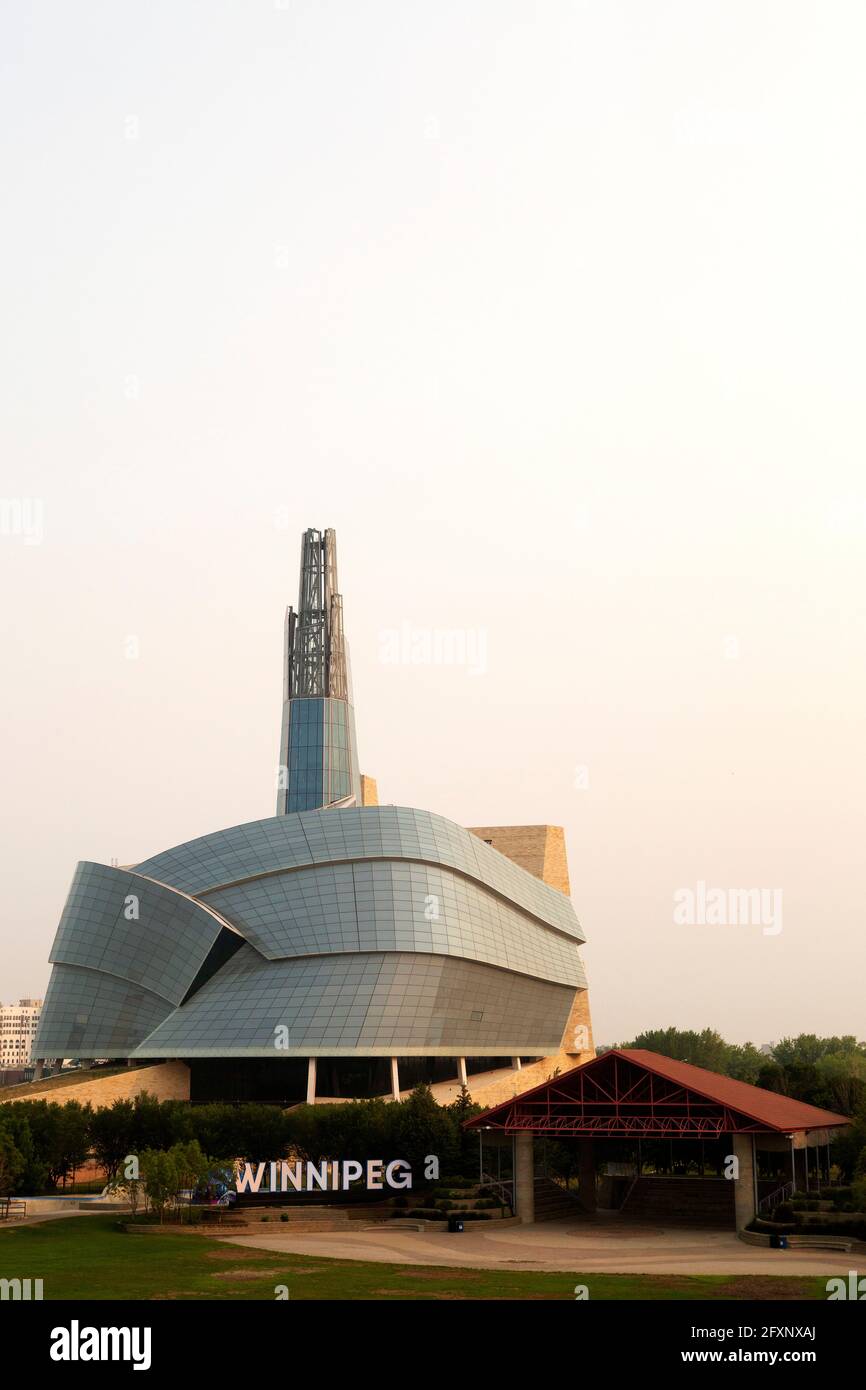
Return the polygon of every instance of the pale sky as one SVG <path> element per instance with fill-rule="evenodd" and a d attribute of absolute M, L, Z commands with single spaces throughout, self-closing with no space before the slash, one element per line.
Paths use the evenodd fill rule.
<path fill-rule="evenodd" d="M 56 923 L 77 860 L 133 862 L 193 836 L 274 813 L 284 605 L 296 600 L 299 535 L 306 526 L 336 527 L 363 770 L 378 778 L 381 800 L 435 810 L 463 824 L 564 824 L 597 1040 L 615 1042 L 648 1027 L 716 1027 L 731 1040 L 761 1043 L 800 1031 L 865 1034 L 864 785 L 866 471 L 864 467 L 866 12 L 861 3 L 440 0 L 49 2 L 7 7 L 2 23 L 2 499 L 3 758 L 0 1000 L 43 993 Z M 782 890 L 783 929 L 674 923 L 674 893 L 697 886 Z M 388 663 L 382 633 L 402 628 L 463 632 L 480 665 Z"/>

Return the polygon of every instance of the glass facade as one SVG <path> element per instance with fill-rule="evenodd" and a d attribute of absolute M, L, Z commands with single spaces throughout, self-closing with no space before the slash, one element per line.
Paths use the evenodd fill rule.
<path fill-rule="evenodd" d="M 380 806 L 271 817 L 235 826 L 183 843 L 137 864 L 136 872 L 172 885 L 177 890 L 197 897 L 281 870 L 325 865 L 336 861 L 368 861 L 396 859 L 446 866 L 492 891 L 494 895 L 578 943 L 586 940 L 570 900 L 452 821 L 428 811 L 398 806 Z"/>
<path fill-rule="evenodd" d="M 385 1058 L 368 1057 L 346 1058 L 321 1057 L 316 1060 L 316 1093 L 318 1097 L 345 1099 L 367 1099 L 390 1094 L 391 1076 L 390 1061 Z"/>
<path fill-rule="evenodd" d="M 556 1051 L 574 999 L 574 989 L 498 969 L 473 961 L 400 952 L 357 953 L 268 961 L 246 945 L 208 982 L 149 1035 L 135 1053 L 140 1057 L 217 1056 L 274 1056 L 276 1037 L 282 1038 L 283 1055 L 328 1056 L 359 1053 L 376 1056 L 508 1056 Z"/>
<path fill-rule="evenodd" d="M 344 700 L 331 698 L 295 698 L 290 701 L 288 714 L 287 783 L 284 812 L 298 812 L 318 809 L 358 793 L 358 779 L 354 772 L 354 720 L 351 706 Z"/>
<path fill-rule="evenodd" d="M 330 1059 L 331 1082 L 321 1079 L 319 1094 L 388 1094 L 378 1060 L 400 1057 L 402 1089 L 418 1079 L 454 1080 L 461 1055 L 471 1071 L 509 1066 L 512 1056 L 545 1056 L 558 1048 L 577 990 L 586 987 L 578 947 L 584 937 L 569 900 L 454 823 L 426 812 L 388 806 L 308 811 L 269 818 L 203 836 L 126 870 L 91 864 L 79 866 L 52 950 L 54 970 L 33 1055 L 272 1060 L 278 1065 L 309 1057 Z M 306 715 L 308 736 L 297 745 L 319 752 L 314 720 Z M 299 703 L 322 712 L 329 701 L 304 700 Z"/>
<path fill-rule="evenodd" d="M 300 1059 L 274 1060 L 270 1059 L 218 1060 L 190 1059 L 190 1099 L 193 1104 L 216 1102 L 235 1104 L 250 1102 L 288 1106 L 303 1102 L 306 1098 L 307 1082 L 307 1063 Z M 272 1155 L 261 1155 L 261 1159 L 268 1159 Z"/>

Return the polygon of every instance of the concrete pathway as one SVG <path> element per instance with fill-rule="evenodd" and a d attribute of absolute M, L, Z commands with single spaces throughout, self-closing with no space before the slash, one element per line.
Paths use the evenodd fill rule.
<path fill-rule="evenodd" d="M 37 1213 L 23 1218 L 16 1218 L 0 1220 L 0 1231 L 19 1229 L 48 1221 L 106 1214 L 106 1208 L 95 1206 L 91 1209 L 61 1210 Z M 123 1211 L 112 1207 L 111 1212 L 117 1211 L 118 1216 L 123 1215 Z"/>
<path fill-rule="evenodd" d="M 428 1231 L 418 1232 L 383 1229 L 293 1234 L 290 1230 L 223 1238 L 225 1243 L 275 1252 L 377 1262 L 483 1268 L 673 1275 L 820 1275 L 845 1274 L 850 1269 L 864 1266 L 864 1255 L 808 1250 L 775 1250 L 747 1245 L 732 1233 L 714 1230 L 677 1229 L 642 1223 L 566 1221 L 527 1226 L 515 1225 L 496 1230 L 467 1229 L 461 1234 Z"/>

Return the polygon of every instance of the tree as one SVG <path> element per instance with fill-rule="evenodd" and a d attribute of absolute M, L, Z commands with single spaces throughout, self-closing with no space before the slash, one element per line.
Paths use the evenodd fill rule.
<path fill-rule="evenodd" d="M 467 1175 L 476 1168 L 479 1144 L 479 1136 L 475 1131 L 467 1132 L 464 1128 L 465 1121 L 482 1112 L 483 1107 L 472 1101 L 471 1095 L 467 1087 L 461 1086 L 460 1095 L 445 1109 L 454 1127 L 457 1152 L 457 1164 L 462 1174 Z"/>
<path fill-rule="evenodd" d="M 671 1027 L 660 1030 L 650 1030 L 640 1034 L 633 1042 L 620 1045 L 627 1048 L 644 1049 L 712 1070 L 727 1073 L 731 1049 L 719 1033 L 711 1029 L 705 1029 L 700 1033 Z"/>
<path fill-rule="evenodd" d="M 180 1186 L 175 1156 L 170 1151 L 149 1149 L 141 1153 L 139 1159 L 141 1176 L 144 1182 L 148 1204 L 159 1215 L 160 1225 L 163 1221 L 165 1208 L 174 1197 Z"/>
<path fill-rule="evenodd" d="M 76 1169 L 88 1158 L 90 1150 L 90 1127 L 93 1117 L 91 1105 L 82 1106 L 79 1102 L 70 1101 L 60 1107 L 56 1136 L 57 1143 L 55 1172 L 61 1176 L 65 1186 L 67 1176 L 71 1176 L 73 1183 Z"/>
<path fill-rule="evenodd" d="M 832 1161 L 839 1166 L 844 1180 L 851 1180 L 862 1150 L 866 1144 L 866 1100 L 860 1104 L 852 1119 L 851 1124 L 848 1129 L 834 1135 L 831 1142 Z"/>
<path fill-rule="evenodd" d="M 8 1130 L 0 1126 L 0 1197 L 6 1197 L 18 1190 L 18 1182 L 25 1169 L 25 1159 Z"/>
<path fill-rule="evenodd" d="M 61 1160 L 62 1145 L 60 1141 L 60 1116 L 61 1108 L 57 1103 L 44 1101 L 18 1102 L 6 1108 L 13 1115 L 25 1110 L 27 1124 L 31 1134 L 34 1157 L 41 1169 L 43 1179 L 37 1191 L 46 1186 L 56 1187 L 64 1171 Z"/>
<path fill-rule="evenodd" d="M 268 1161 L 284 1156 L 288 1135 L 288 1126 L 285 1114 L 278 1106 L 259 1104 L 246 1104 L 238 1108 L 235 1119 L 237 1135 L 236 1148 L 227 1157 L 242 1156 L 250 1162 Z"/>
<path fill-rule="evenodd" d="M 860 1104 L 866 1097 L 866 1057 L 854 1052 L 834 1052 L 825 1054 L 817 1063 L 816 1070 L 825 1090 L 829 1107 L 847 1115 L 853 1114 Z"/>
<path fill-rule="evenodd" d="M 183 1107 L 180 1103 L 171 1101 L 160 1102 L 157 1098 L 146 1092 L 141 1092 L 134 1098 L 132 1133 L 133 1142 L 130 1151 L 140 1153 L 149 1148 L 167 1150 L 174 1144 L 193 1136 L 189 1112 L 189 1106 Z"/>
<path fill-rule="evenodd" d="M 124 1159 L 134 1152 L 134 1108 L 131 1101 L 119 1098 L 110 1106 L 98 1110 L 93 1114 L 90 1124 L 90 1139 L 93 1156 L 105 1173 L 108 1183 L 112 1184 Z"/>
<path fill-rule="evenodd" d="M 126 1199 L 129 1203 L 131 1215 L 135 1219 L 139 1206 L 146 1196 L 143 1178 L 127 1176 L 123 1173 L 118 1173 L 108 1184 L 110 1192 L 114 1195 L 118 1195 Z"/>
<path fill-rule="evenodd" d="M 431 1156 L 438 1158 L 441 1172 L 456 1172 L 455 1161 L 461 1153 L 452 1117 L 436 1103 L 428 1085 L 420 1084 L 410 1094 L 406 1100 L 392 1103 L 388 1108 L 393 1115 L 393 1142 L 398 1151 L 395 1155 L 407 1159 L 418 1176 L 423 1174 L 426 1157 Z"/>
<path fill-rule="evenodd" d="M 754 1085 L 759 1084 L 759 1077 L 766 1064 L 767 1059 L 763 1053 L 750 1042 L 739 1045 L 729 1045 L 728 1050 L 728 1058 L 725 1070 L 731 1077 Z"/>
<path fill-rule="evenodd" d="M 243 1151 L 238 1113 L 244 1108 L 223 1103 L 210 1103 L 194 1107 L 190 1115 L 191 1131 L 206 1153 L 221 1155 L 226 1158 L 239 1156 Z"/>
<path fill-rule="evenodd" d="M 181 1192 L 189 1190 L 193 1195 L 197 1186 L 205 1179 L 216 1161 L 207 1158 L 197 1140 L 190 1140 L 185 1143 L 176 1145 L 169 1151 L 169 1155 L 174 1161 L 177 1184 L 174 1196 L 179 1205 Z M 191 1197 L 185 1205 L 190 1205 Z"/>
<path fill-rule="evenodd" d="M 48 1170 L 46 1165 L 40 1158 L 28 1115 L 32 1103 L 5 1104 L 0 1111 L 0 1129 L 5 1129 L 22 1158 L 24 1165 L 19 1174 L 13 1191 L 37 1194 L 43 1191 L 48 1183 Z"/>

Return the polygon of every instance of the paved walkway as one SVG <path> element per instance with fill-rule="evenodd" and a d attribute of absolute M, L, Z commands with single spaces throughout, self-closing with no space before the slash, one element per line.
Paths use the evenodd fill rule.
<path fill-rule="evenodd" d="M 22 1218 L 16 1218 L 0 1220 L 0 1232 L 9 1229 L 19 1229 L 44 1222 L 81 1216 L 105 1215 L 106 1209 L 94 1205 L 94 1208 L 55 1211 L 38 1213 Z M 122 1211 L 118 1211 L 118 1215 L 123 1215 Z M 118 1208 L 112 1208 L 113 1212 Z"/>
<path fill-rule="evenodd" d="M 646 1274 L 797 1275 L 843 1274 L 863 1263 L 863 1255 L 805 1250 L 775 1250 L 747 1245 L 734 1234 L 716 1230 L 677 1229 L 642 1223 L 603 1220 L 596 1222 L 548 1222 L 533 1226 L 510 1225 L 499 1229 L 466 1229 L 461 1235 L 430 1231 L 366 1230 L 313 1233 L 274 1232 L 225 1238 L 225 1243 L 277 1252 L 377 1262 L 483 1268 Z"/>

